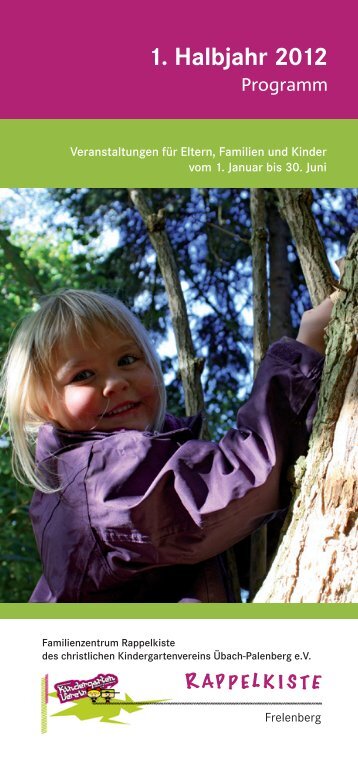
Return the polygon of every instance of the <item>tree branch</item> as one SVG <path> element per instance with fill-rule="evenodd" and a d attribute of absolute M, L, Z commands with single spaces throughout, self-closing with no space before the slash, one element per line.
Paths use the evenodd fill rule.
<path fill-rule="evenodd" d="M 217 229 L 224 234 L 239 241 L 248 245 L 252 242 L 248 239 L 243 237 L 236 233 L 231 232 L 222 226 L 218 225 L 213 222 L 208 222 L 208 226 Z"/>
<path fill-rule="evenodd" d="M 319 233 L 317 225 L 311 210 L 312 194 L 310 189 L 301 188 L 297 189 L 275 189 L 279 202 L 279 210 L 287 222 L 296 245 L 302 269 L 313 306 L 317 305 L 329 295 L 336 284 L 332 274 L 322 239 Z"/>

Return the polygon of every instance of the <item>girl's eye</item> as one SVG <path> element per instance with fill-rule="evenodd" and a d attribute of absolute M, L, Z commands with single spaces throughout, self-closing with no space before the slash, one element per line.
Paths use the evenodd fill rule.
<path fill-rule="evenodd" d="M 93 374 L 93 372 L 89 370 L 83 370 L 76 374 L 73 378 L 71 383 L 73 382 L 84 381 L 90 378 Z"/>
<path fill-rule="evenodd" d="M 122 356 L 118 361 L 118 366 L 125 366 L 130 365 L 137 361 L 138 357 L 135 356 L 130 354 L 129 354 Z"/>

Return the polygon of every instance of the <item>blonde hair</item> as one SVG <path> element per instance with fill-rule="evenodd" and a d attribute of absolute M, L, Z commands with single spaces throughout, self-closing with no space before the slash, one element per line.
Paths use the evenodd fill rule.
<path fill-rule="evenodd" d="M 166 404 L 166 395 L 161 367 L 146 330 L 129 309 L 117 298 L 95 291 L 69 289 L 58 291 L 40 299 L 40 307 L 24 319 L 17 330 L 4 363 L 2 374 L 2 390 L 4 406 L 4 417 L 8 420 L 9 430 L 13 446 L 13 472 L 20 482 L 29 482 L 44 493 L 54 491 L 41 478 L 34 456 L 34 444 L 39 429 L 48 419 L 44 418 L 44 406 L 47 400 L 46 387 L 52 379 L 55 350 L 73 330 L 82 341 L 94 335 L 95 326 L 99 323 L 114 331 L 124 332 L 134 339 L 144 354 L 146 362 L 153 372 L 158 387 L 159 405 L 153 429 L 160 430 L 164 420 Z"/>

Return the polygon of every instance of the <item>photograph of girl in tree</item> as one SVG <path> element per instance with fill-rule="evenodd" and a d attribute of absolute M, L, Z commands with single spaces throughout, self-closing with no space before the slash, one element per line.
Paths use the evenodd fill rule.
<path fill-rule="evenodd" d="M 230 424 L 230 413 L 220 412 L 226 428 L 216 441 L 209 439 L 204 410 L 195 406 L 195 385 L 190 384 L 188 372 L 202 367 L 189 345 L 181 347 L 185 333 L 185 316 L 176 337 L 181 378 L 185 391 L 186 417 L 168 411 L 165 384 L 157 351 L 142 323 L 117 294 L 82 288 L 61 288 L 36 298 L 36 304 L 17 327 L 3 366 L 4 417 L 13 450 L 13 470 L 18 479 L 35 487 L 30 516 L 43 571 L 29 599 L 34 602 L 230 602 L 241 598 L 233 565 L 240 557 L 240 550 L 227 551 L 271 521 L 282 523 L 290 501 L 289 468 L 306 453 L 317 403 L 325 352 L 325 334 L 334 305 L 329 296 L 303 312 L 296 339 L 284 336 L 263 349 L 251 393 Z M 171 246 L 160 218 L 152 232 L 153 217 L 142 191 L 130 190 L 130 198 L 142 217 L 151 216 L 148 233 L 153 249 Z M 255 263 L 261 257 L 255 239 L 258 194 L 264 191 L 252 190 L 251 202 L 254 314 L 259 311 L 255 307 Z M 162 252 L 158 259 L 163 279 L 175 286 L 174 298 L 179 302 L 180 280 L 176 286 L 173 265 L 165 266 Z M 255 574 L 256 562 L 252 547 L 250 568 Z M 174 299 L 168 286 L 168 303 L 171 309 Z"/>

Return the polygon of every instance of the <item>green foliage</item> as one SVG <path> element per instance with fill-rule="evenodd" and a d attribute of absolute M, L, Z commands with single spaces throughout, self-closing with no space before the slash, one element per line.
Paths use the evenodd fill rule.
<path fill-rule="evenodd" d="M 4 438 L 0 443 L 0 602 L 27 602 L 41 573 L 41 567 L 28 514 L 28 508 L 33 490 L 19 484 L 13 476 L 11 465 L 11 448 L 6 444 L 6 424 L 3 424 L 2 434 Z M 24 264 L 37 279 L 44 294 L 62 285 L 73 286 L 80 284 L 76 274 L 77 263 L 73 263 L 70 238 L 59 243 L 51 242 L 50 238 L 43 237 L 36 239 L 18 235 L 12 241 L 18 249 L 18 254 Z M 8 261 L 3 250 L 0 247 L 0 284 L 1 308 L 0 353 L 2 359 L 6 353 L 10 338 L 21 318 L 35 306 L 38 297 L 33 289 L 20 276 L 15 266 Z"/>
<path fill-rule="evenodd" d="M 21 486 L 14 478 L 11 467 L 11 452 L 9 447 L 0 447 L 0 593 L 0 602 L 26 602 L 29 598 L 35 584 L 41 573 L 41 566 L 39 560 L 28 514 L 28 507 L 32 493 L 31 489 Z"/>

